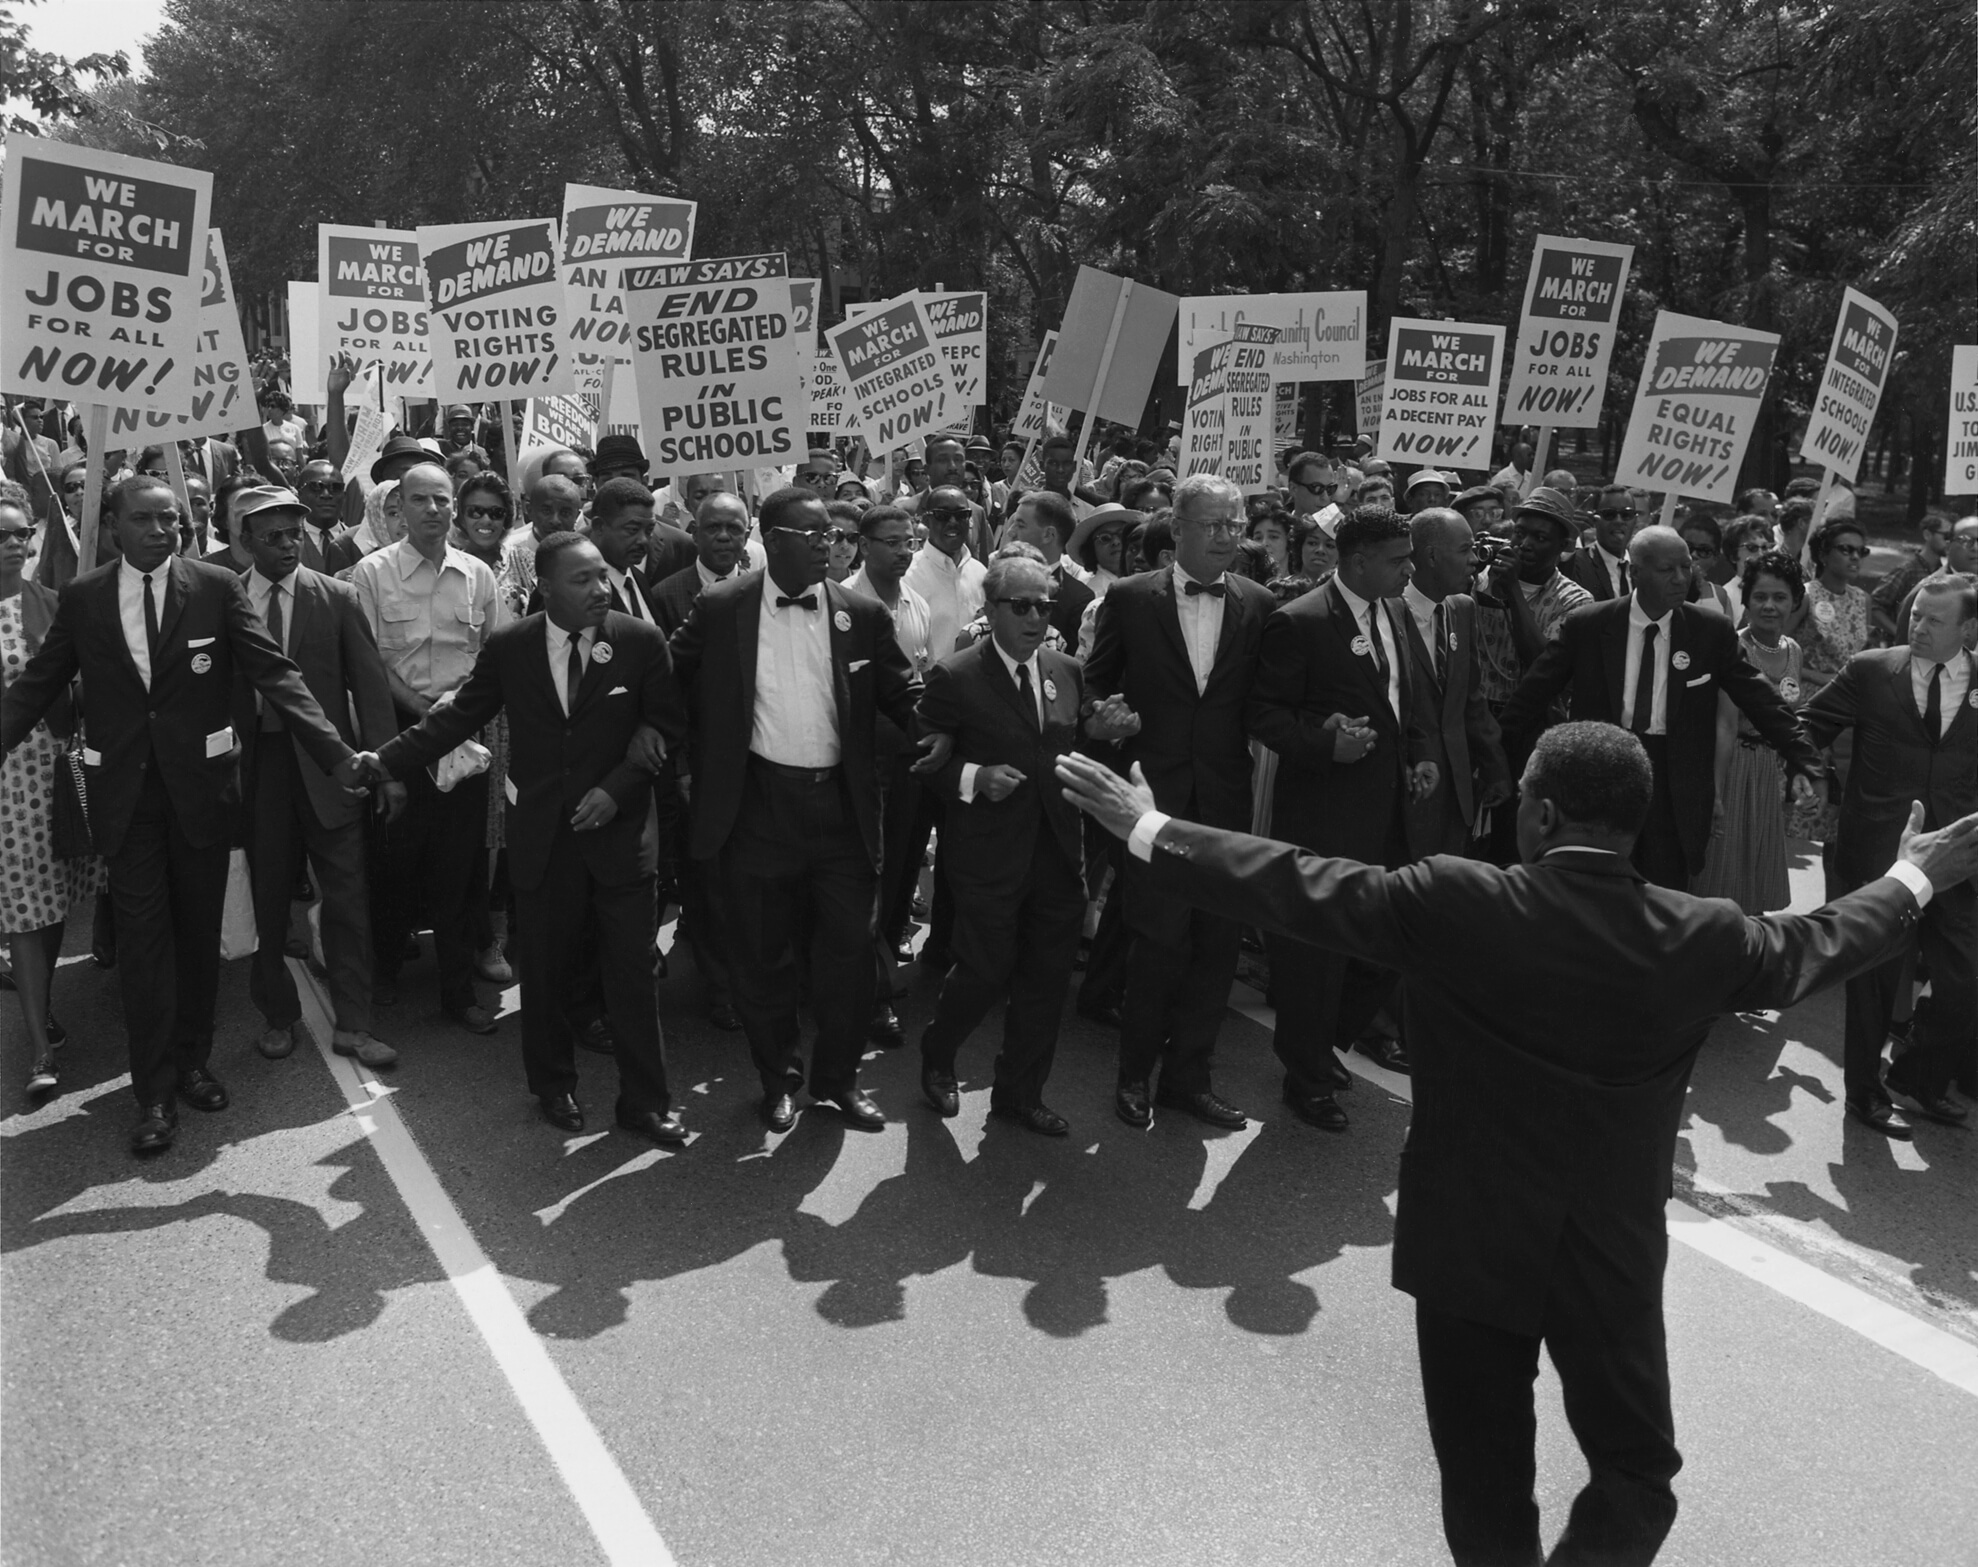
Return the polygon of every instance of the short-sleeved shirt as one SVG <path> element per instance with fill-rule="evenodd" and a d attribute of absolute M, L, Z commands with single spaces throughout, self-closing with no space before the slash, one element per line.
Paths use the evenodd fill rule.
<path fill-rule="evenodd" d="M 1476 601 L 1476 628 L 1482 691 L 1487 702 L 1498 704 L 1508 701 L 1526 672 L 1518 657 L 1508 609 L 1492 606 L 1479 597 Z M 1542 640 L 1549 642 L 1557 639 L 1561 622 L 1572 610 L 1595 600 L 1588 590 L 1556 571 L 1548 581 L 1540 585 L 1517 584 L 1529 603 Z"/>
<path fill-rule="evenodd" d="M 364 557 L 351 568 L 351 578 L 386 665 L 413 691 L 434 699 L 460 686 L 470 673 L 482 646 L 501 622 L 495 574 L 486 564 L 449 545 L 437 567 L 404 539 Z"/>

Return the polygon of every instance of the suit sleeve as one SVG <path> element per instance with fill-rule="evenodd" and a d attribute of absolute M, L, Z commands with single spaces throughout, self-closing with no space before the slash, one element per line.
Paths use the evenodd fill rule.
<path fill-rule="evenodd" d="M 58 605 L 41 646 L 16 679 L 8 682 L 0 706 L 0 757 L 10 753 L 69 689 L 79 670 L 74 623 L 78 596 L 65 587 L 60 593 Z"/>
<path fill-rule="evenodd" d="M 697 682 L 706 632 L 706 599 L 704 595 L 695 600 L 685 619 L 671 635 L 669 645 L 673 676 L 683 691 L 691 691 Z"/>
<path fill-rule="evenodd" d="M 235 660 L 252 684 L 279 713 L 298 743 L 326 774 L 353 754 L 308 689 L 298 668 L 273 641 L 253 608 L 243 579 L 232 575 L 222 585 L 227 596 L 226 615 L 230 649 Z"/>
<path fill-rule="evenodd" d="M 874 631 L 871 666 L 875 675 L 875 701 L 877 714 L 889 719 L 904 733 L 914 733 L 916 706 L 922 690 L 921 682 L 897 641 L 890 615 L 883 606 L 874 603 L 870 618 Z"/>
<path fill-rule="evenodd" d="M 687 729 L 685 705 L 674 676 L 670 653 L 663 639 L 658 639 L 642 676 L 639 690 L 640 720 L 658 730 L 666 739 L 669 765 L 683 747 Z M 643 812 L 655 776 L 628 760 L 622 760 L 599 784 L 617 804 L 621 813 Z"/>
<path fill-rule="evenodd" d="M 1098 600 L 1094 621 L 1094 635 L 1091 653 L 1085 664 L 1085 681 L 1088 697 L 1101 699 L 1117 694 L 1121 689 L 1126 653 L 1121 616 L 1114 594 L 1120 586 L 1116 583 L 1113 591 Z"/>
<path fill-rule="evenodd" d="M 1718 687 L 1737 705 L 1765 741 L 1785 760 L 1790 769 L 1816 778 L 1825 774 L 1823 760 L 1800 720 L 1748 658 L 1729 625 L 1719 619 L 1715 627 L 1728 647 L 1729 657 L 1718 659 Z"/>
<path fill-rule="evenodd" d="M 333 592 L 338 612 L 345 677 L 353 700 L 359 739 L 367 748 L 375 750 L 391 739 L 397 730 L 396 715 L 381 654 L 354 590 Z"/>
<path fill-rule="evenodd" d="M 379 750 L 379 758 L 386 771 L 397 777 L 420 765 L 430 766 L 487 725 L 500 712 L 505 699 L 500 667 L 505 642 L 499 640 L 484 644 L 466 681 L 454 690 L 451 701 L 434 707 L 415 725 L 405 730 Z"/>
<path fill-rule="evenodd" d="M 954 675 L 943 660 L 932 665 L 926 672 L 916 711 L 920 733 L 958 735 L 964 722 L 963 702 Z M 966 763 L 957 750 L 943 767 L 924 781 L 950 800 L 959 799 L 962 771 Z"/>
<path fill-rule="evenodd" d="M 1405 640 L 1398 634 L 1402 628 L 1396 627 L 1398 649 L 1406 660 L 1407 711 L 1403 737 L 1406 760 L 1411 765 L 1434 759 L 1436 748 L 1432 738 L 1441 728 L 1435 690 L 1425 671 L 1416 664 Z M 1447 780 L 1439 780 L 1439 784 L 1446 784 Z"/>
<path fill-rule="evenodd" d="M 1745 919 L 1744 976 L 1739 987 L 1723 1004 L 1726 1011 L 1784 1010 L 1820 990 L 1842 982 L 1893 957 L 1915 927 L 1918 912 L 1914 897 L 1901 882 L 1885 875 L 1807 915 L 1780 914 Z"/>
<path fill-rule="evenodd" d="M 1531 741 L 1544 726 L 1548 710 L 1573 679 L 1585 628 L 1570 616 L 1560 626 L 1558 636 L 1547 642 L 1512 694 L 1503 711 L 1501 722 L 1502 736 L 1516 743 Z"/>
<path fill-rule="evenodd" d="M 1858 660 L 1850 659 L 1837 676 L 1815 696 L 1798 715 L 1814 745 L 1824 747 L 1832 744 L 1839 735 L 1854 726 L 1860 715 L 1861 685 Z"/>
<path fill-rule="evenodd" d="M 1324 727 L 1325 716 L 1306 711 L 1305 700 L 1309 666 L 1306 632 L 1300 618 L 1273 612 L 1265 621 L 1260 640 L 1258 658 L 1245 710 L 1246 727 L 1252 736 L 1298 766 L 1323 774 L 1330 770 L 1337 732 Z M 1414 758 L 1415 722 L 1410 712 L 1409 754 Z"/>
<path fill-rule="evenodd" d="M 1477 644 L 1474 604 L 1469 615 L 1466 639 L 1469 647 L 1461 654 L 1468 659 L 1467 695 L 1464 716 L 1465 733 L 1469 743 L 1472 764 L 1487 786 L 1511 780 L 1500 724 L 1490 710 L 1483 693 L 1481 662 Z"/>

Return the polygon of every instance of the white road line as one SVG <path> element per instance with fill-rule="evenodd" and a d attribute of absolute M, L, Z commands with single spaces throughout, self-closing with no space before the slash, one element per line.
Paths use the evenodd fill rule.
<path fill-rule="evenodd" d="M 298 983 L 305 1022 L 319 1052 L 483 1340 L 613 1567 L 673 1567 L 674 1560 L 633 1490 L 488 1257 L 482 1251 L 396 1111 L 387 1090 L 349 1058 L 334 1055 L 328 997 L 302 961 L 291 958 L 288 964 Z"/>
<path fill-rule="evenodd" d="M 1680 1199 L 1672 1199 L 1668 1208 L 1670 1238 L 1833 1321 L 1914 1364 L 1965 1393 L 1978 1397 L 1978 1347 L 1753 1235 L 1728 1221 L 1709 1216 Z M 1412 1103 L 1410 1079 L 1372 1063 L 1354 1051 L 1342 1058 L 1349 1071 Z M 1254 988 L 1239 981 L 1232 989 L 1230 1009 L 1265 1028 L 1274 1027 L 1275 1015 Z"/>

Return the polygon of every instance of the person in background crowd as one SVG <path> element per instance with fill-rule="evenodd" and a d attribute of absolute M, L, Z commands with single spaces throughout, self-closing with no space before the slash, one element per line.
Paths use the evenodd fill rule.
<path fill-rule="evenodd" d="M 1264 579 L 1268 581 L 1288 575 L 1295 567 L 1291 559 L 1291 518 L 1280 511 L 1268 510 L 1249 524 L 1248 538 L 1262 545 L 1268 557 L 1269 569 Z"/>
<path fill-rule="evenodd" d="M 1363 480 L 1357 499 L 1360 506 L 1372 505 L 1393 508 L 1395 504 L 1395 490 L 1392 478 L 1386 473 L 1375 473 L 1370 469 Z"/>
<path fill-rule="evenodd" d="M 478 917 L 475 939 L 477 972 L 492 983 L 514 974 L 504 955 L 511 925 L 511 895 L 506 874 L 505 843 L 505 795 L 509 754 L 507 713 L 503 710 L 476 738 L 490 752 L 487 772 L 488 814 L 484 843 L 488 853 L 488 896 Z M 513 514 L 508 488 L 498 475 L 487 473 L 468 478 L 456 491 L 454 527 L 447 537 L 449 545 L 498 573 Z M 503 596 L 503 620 L 520 618 L 525 608 Z"/>
<path fill-rule="evenodd" d="M 919 515 L 937 494 L 947 490 L 961 495 L 970 508 L 970 520 L 965 542 L 978 559 L 985 559 L 996 544 L 995 531 L 984 505 L 969 495 L 965 482 L 967 465 L 964 444 L 958 437 L 937 435 L 929 438 L 926 444 L 926 486 L 920 493 L 900 499 L 895 503 L 911 515 Z"/>
<path fill-rule="evenodd" d="M 306 445 L 308 434 L 305 422 L 295 415 L 293 400 L 279 388 L 269 386 L 257 391 L 257 406 L 262 422 L 262 431 L 267 441 L 286 440 L 297 450 Z"/>
<path fill-rule="evenodd" d="M 206 562 L 237 571 L 245 571 L 253 562 L 246 548 L 244 533 L 235 522 L 233 511 L 236 500 L 243 492 L 265 486 L 262 476 L 250 469 L 246 469 L 224 484 L 216 495 L 210 521 L 214 546 L 203 558 Z"/>
<path fill-rule="evenodd" d="M 1517 499 L 1523 499 L 1539 482 L 1531 469 L 1536 451 L 1526 431 L 1520 431 L 1510 450 L 1507 463 L 1486 481 L 1487 486 L 1493 490 L 1507 489 L 1515 492 Z"/>
<path fill-rule="evenodd" d="M 1922 581 L 1942 569 L 1953 526 L 1953 519 L 1948 513 L 1932 509 L 1926 511 L 1919 524 L 1919 546 L 1906 555 L 1901 565 L 1885 574 L 1870 593 L 1870 618 L 1876 637 L 1882 644 L 1895 641 L 1899 634 L 1897 615 L 1908 594 Z"/>
<path fill-rule="evenodd" d="M 1811 575 L 1819 571 L 1810 554 L 1809 537 L 1813 521 L 1813 505 L 1810 500 L 1790 497 L 1778 504 L 1775 519 L 1778 530 L 1778 548 L 1801 562 L 1803 571 Z"/>
<path fill-rule="evenodd" d="M 1506 510 L 1504 497 L 1499 490 L 1490 486 L 1476 486 L 1463 491 L 1452 499 L 1449 507 L 1464 517 L 1476 535 L 1482 535 L 1495 531 Z"/>
<path fill-rule="evenodd" d="M 1925 584 L 1955 575 L 1971 575 L 1978 572 L 1978 515 L 1966 515 L 1953 523 L 1942 563 L 1932 575 L 1919 582 L 1902 601 L 1897 613 L 1899 638 L 1908 639 L 1912 608 L 1917 594 Z"/>
<path fill-rule="evenodd" d="M 862 479 L 850 474 L 840 476 L 832 496 L 835 500 L 856 505 L 869 505 L 874 502 L 870 486 Z"/>
<path fill-rule="evenodd" d="M 511 603 L 520 602 L 527 613 L 535 592 L 534 564 L 537 546 L 552 533 L 578 530 L 584 518 L 584 496 L 574 481 L 563 475 L 545 473 L 528 488 L 523 509 L 530 532 L 515 536 L 507 543 L 498 576 L 504 597 Z"/>
<path fill-rule="evenodd" d="M 655 619 L 669 638 L 686 620 L 700 593 L 747 567 L 744 545 L 751 522 L 745 501 L 730 492 L 715 492 L 702 501 L 691 532 L 696 551 L 696 561 L 653 585 L 649 597 Z"/>
<path fill-rule="evenodd" d="M 1726 695 L 1718 697 L 1717 782 L 1718 815 L 1694 890 L 1697 896 L 1729 898 L 1748 914 L 1764 914 L 1791 903 L 1785 836 L 1786 772 L 1781 759 Z M 1800 645 L 1784 633 L 1786 622 L 1805 597 L 1805 583 L 1796 561 L 1772 552 L 1746 565 L 1740 596 L 1749 622 L 1739 634 L 1740 647 L 1788 708 L 1798 710 L 1804 702 Z"/>
<path fill-rule="evenodd" d="M 27 495 L 27 508 L 31 518 L 43 518 L 54 490 L 61 454 L 55 442 L 44 433 L 46 401 L 38 396 L 9 397 L 5 399 L 5 423 L 0 425 L 0 477 L 22 486 Z"/>
<path fill-rule="evenodd" d="M 1823 528 L 1809 539 L 1807 547 L 1818 575 L 1807 584 L 1803 602 L 1790 623 L 1802 648 L 1801 677 L 1804 700 L 1811 701 L 1870 640 L 1869 599 L 1856 580 L 1869 551 L 1864 533 L 1852 522 Z M 1825 756 L 1831 785 L 1825 798 L 1796 809 L 1789 818 L 1786 831 L 1792 836 L 1833 846 L 1851 757 L 1852 735 L 1844 732 Z M 1831 864 L 1834 854 L 1830 847 L 1822 856 Z M 1785 505 L 1798 505 L 1797 497 Z"/>
<path fill-rule="evenodd" d="M 1598 601 L 1626 598 L 1632 589 L 1628 560 L 1628 545 L 1640 525 L 1641 513 L 1632 492 L 1625 485 L 1607 484 L 1599 487 L 1594 498 L 1593 522 L 1595 545 L 1564 560 L 1559 569 Z"/>
<path fill-rule="evenodd" d="M 1039 550 L 1049 576 L 1053 606 L 1049 623 L 1068 652 L 1077 648 L 1084 611 L 1098 598 L 1095 592 L 1082 579 L 1075 562 L 1065 551 L 1078 526 L 1070 505 L 1053 492 L 1041 489 L 1020 498 L 1004 531 L 1005 543 L 1022 542 Z"/>
<path fill-rule="evenodd" d="M 1150 470 L 1148 474 L 1122 487 L 1122 503 L 1126 508 L 1147 516 L 1171 508 L 1175 479 L 1165 470 Z"/>
<path fill-rule="evenodd" d="M 1403 489 L 1401 506 L 1397 509 L 1405 516 L 1426 508 L 1447 508 L 1458 486 L 1452 477 L 1436 470 L 1424 468 L 1417 470 L 1409 476 Z"/>
<path fill-rule="evenodd" d="M 209 543 L 212 512 L 212 493 L 204 478 L 189 472 L 185 479 L 186 501 L 191 516 L 182 536 L 181 553 L 201 559 L 211 547 Z"/>
<path fill-rule="evenodd" d="M 1692 566 L 1691 601 L 1716 608 L 1736 624 L 1736 615 L 1731 598 L 1719 580 L 1726 568 L 1722 531 L 1716 520 L 1702 509 L 1694 509 L 1679 525 L 1678 531 L 1690 551 Z"/>
<path fill-rule="evenodd" d="M 332 540 L 326 570 L 347 582 L 356 563 L 365 557 L 403 538 L 405 529 L 398 479 L 387 479 L 375 484 L 365 498 L 363 520 L 350 532 Z"/>
<path fill-rule="evenodd" d="M 1749 488 L 1739 494 L 1735 500 L 1739 517 L 1754 517 L 1770 522 L 1775 520 L 1779 504 L 1779 497 L 1766 488 Z"/>
<path fill-rule="evenodd" d="M 513 522 L 512 504 L 506 485 L 498 475 L 487 473 L 473 476 L 456 487 L 454 527 L 448 538 L 449 545 L 479 560 L 491 570 L 498 571 L 503 557 L 505 543 Z"/>
<path fill-rule="evenodd" d="M 966 448 L 966 458 L 980 473 L 987 490 L 986 508 L 993 518 L 1007 515 L 1008 485 L 1004 482 L 1005 472 L 990 441 L 984 436 L 977 435 L 969 438 Z"/>
<path fill-rule="evenodd" d="M 590 465 L 590 471 L 597 484 L 601 485 L 614 478 L 627 477 L 646 485 L 649 478 L 649 465 L 636 436 L 615 433 L 604 435 L 598 442 L 595 455 Z"/>
<path fill-rule="evenodd" d="M 340 527 L 340 508 L 344 487 L 335 469 L 327 460 L 316 459 L 300 465 L 296 492 L 308 508 L 308 516 L 302 521 L 301 565 L 317 572 L 327 572 L 332 536 Z"/>
<path fill-rule="evenodd" d="M 1319 452 L 1302 451 L 1295 454 L 1286 465 L 1290 508 L 1295 515 L 1309 517 L 1330 505 L 1336 504 L 1334 493 L 1339 479 L 1331 459 Z"/>
<path fill-rule="evenodd" d="M 860 555 L 861 536 L 859 526 L 861 514 L 859 508 L 847 502 L 832 501 L 826 506 L 831 525 L 828 535 L 827 579 L 834 582 L 842 583 L 856 571 Z"/>
<path fill-rule="evenodd" d="M 488 452 L 476 442 L 477 420 L 474 409 L 467 405 L 450 405 L 445 408 L 439 438 L 442 455 L 448 459 L 463 455 L 474 461 L 483 471 L 491 466 Z"/>
<path fill-rule="evenodd" d="M 263 465 L 268 479 L 280 487 L 294 491 L 299 483 L 305 445 L 282 436 L 268 440 L 265 448 L 266 460 Z"/>
<path fill-rule="evenodd" d="M 1039 448 L 1039 458 L 1043 473 L 1042 489 L 1056 492 L 1071 505 L 1075 518 L 1081 520 L 1094 508 L 1077 494 L 1075 486 L 1078 473 L 1075 441 L 1068 435 L 1054 435 L 1046 438 Z"/>

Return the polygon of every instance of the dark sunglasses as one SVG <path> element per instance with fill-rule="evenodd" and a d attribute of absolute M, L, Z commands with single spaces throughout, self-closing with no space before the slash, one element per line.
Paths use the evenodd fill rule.
<path fill-rule="evenodd" d="M 828 544 L 830 534 L 824 529 L 812 529 L 775 525 L 766 530 L 771 533 L 780 534 L 803 539 L 813 547 Z"/>
<path fill-rule="evenodd" d="M 831 543 L 841 545 L 858 541 L 859 535 L 856 531 L 843 529 L 834 529 L 829 532 L 828 537 Z"/>
<path fill-rule="evenodd" d="M 1012 598 L 1006 597 L 994 600 L 1019 616 L 1026 617 L 1032 616 L 1047 617 L 1055 610 L 1058 601 L 1052 598 Z"/>
<path fill-rule="evenodd" d="M 83 493 L 87 487 L 87 480 L 71 482 L 65 482 L 62 487 L 63 493 L 68 494 Z"/>
<path fill-rule="evenodd" d="M 271 545 L 298 542 L 302 535 L 302 528 L 298 525 L 254 531 L 251 536 L 258 542 Z"/>
<path fill-rule="evenodd" d="M 1605 509 L 1597 510 L 1595 514 L 1599 519 L 1611 521 L 1635 519 L 1640 513 L 1633 507 L 1624 509 Z"/>
<path fill-rule="evenodd" d="M 306 481 L 301 488 L 306 492 L 324 494 L 340 494 L 343 488 L 342 484 L 333 480 Z"/>
<path fill-rule="evenodd" d="M 1842 555 L 1857 559 L 1866 558 L 1871 552 L 1869 548 L 1864 546 L 1837 544 L 1831 547 L 1830 553 Z"/>
<path fill-rule="evenodd" d="M 35 530 L 30 527 L 26 528 L 18 527 L 0 528 L 0 540 L 11 539 L 19 539 L 24 541 L 33 537 Z"/>
<path fill-rule="evenodd" d="M 931 520 L 951 523 L 968 521 L 973 514 L 968 510 L 951 508 L 935 508 L 927 510 L 924 515 Z"/>
<path fill-rule="evenodd" d="M 480 519 L 489 520 L 506 520 L 509 514 L 506 507 L 496 506 L 480 506 L 470 505 L 463 508 L 463 516 L 470 520 Z"/>

